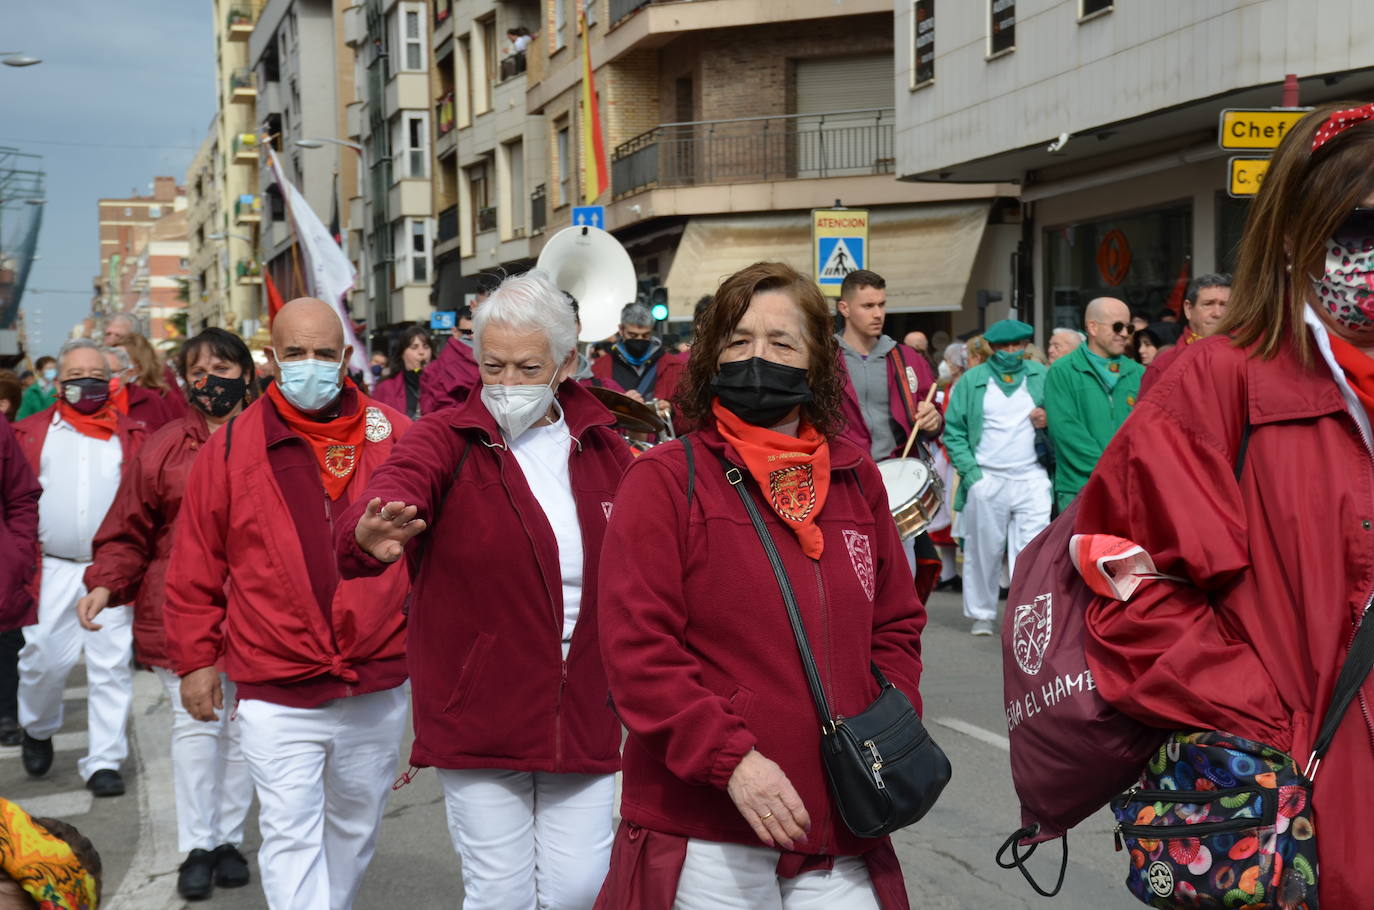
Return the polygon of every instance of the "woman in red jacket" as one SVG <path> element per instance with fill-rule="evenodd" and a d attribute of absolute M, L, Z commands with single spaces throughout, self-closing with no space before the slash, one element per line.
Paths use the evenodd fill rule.
<path fill-rule="evenodd" d="M 465 910 L 547 907 L 588 910 L 605 876 L 611 847 L 615 772 L 619 766 L 620 726 L 609 707 L 597 635 L 599 601 L 596 571 L 614 492 L 631 456 L 606 409 L 570 377 L 576 365 L 574 318 L 561 293 L 537 271 L 505 280 L 483 304 L 474 321 L 481 393 L 416 423 L 335 528 L 340 568 L 345 577 L 377 573 L 406 553 L 415 579 L 410 605 L 407 657 L 412 683 L 415 738 L 410 762 L 440 769 L 451 835 L 462 864 Z"/>
<path fill-rule="evenodd" d="M 404 413 L 414 421 L 422 414 L 420 379 L 423 371 L 433 359 L 433 349 L 428 332 L 422 326 L 416 325 L 405 330 L 395 343 L 390 363 L 391 376 L 377 383 L 370 397 Z"/>
<path fill-rule="evenodd" d="M 149 437 L 125 473 L 119 489 L 94 541 L 93 561 L 83 577 L 89 593 L 77 603 L 82 627 L 99 631 L 95 618 L 110 604 L 134 603 L 133 637 L 136 662 L 154 670 L 167 691 L 173 709 L 172 755 L 177 805 L 179 849 L 188 855 L 179 872 L 178 891 L 187 901 L 208 897 L 216 884 L 233 888 L 249 883 L 248 868 L 239 851 L 253 787 L 237 741 L 237 726 L 227 723 L 232 706 L 214 723 L 197 722 L 182 706 L 179 679 L 166 652 L 163 619 L 164 583 L 172 542 L 172 529 L 192 462 L 210 434 L 239 413 L 256 395 L 253 361 L 244 341 L 222 329 L 210 327 L 184 344 L 179 370 L 188 380 L 193 411 Z M 232 701 L 232 682 L 224 681 L 226 704 Z"/>
<path fill-rule="evenodd" d="M 753 491 L 790 578 L 833 711 L 847 715 L 860 713 L 878 694 L 870 660 L 920 708 L 920 634 L 926 620 L 877 468 L 864 450 L 838 435 L 843 391 L 829 309 L 814 283 L 781 263 L 757 263 L 726 279 L 701 317 L 679 400 L 680 411 L 696 425 L 690 456 L 681 441 L 658 446 L 639 458 L 618 490 L 602 561 L 601 647 L 614 704 L 629 733 L 624 749 L 622 821 L 600 907 L 639 910 L 678 908 L 906 908 L 902 874 L 889 839 L 862 839 L 849 832 L 836 812 L 820 760 L 820 727 L 771 565 L 722 462 L 753 477 Z"/>
<path fill-rule="evenodd" d="M 1188 346 L 1139 404 L 1107 449 L 1081 496 L 1076 530 L 1134 540 L 1152 555 L 1160 573 L 1188 581 L 1156 580 L 1138 590 L 1128 603 L 1101 598 L 1087 612 L 1086 653 L 1096 686 L 1106 700 L 1135 718 L 1168 731 L 1217 730 L 1276 747 L 1305 767 L 1347 650 L 1374 594 L 1374 452 L 1369 413 L 1374 406 L 1374 312 L 1374 105 L 1346 110 L 1327 104 L 1292 126 L 1277 150 L 1246 224 L 1228 315 L 1218 334 Z M 1312 783 L 1319 856 L 1318 892 L 1322 907 L 1367 907 L 1374 890 L 1374 867 L 1363 859 L 1367 825 L 1365 783 L 1374 771 L 1374 682 L 1366 680 Z"/>

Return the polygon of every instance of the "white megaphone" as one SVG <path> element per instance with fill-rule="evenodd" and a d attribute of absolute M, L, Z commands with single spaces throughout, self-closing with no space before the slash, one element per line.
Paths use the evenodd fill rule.
<path fill-rule="evenodd" d="M 554 285 L 572 295 L 578 302 L 581 325 L 580 342 L 602 341 L 617 332 L 621 308 L 637 299 L 637 287 L 635 269 L 627 252 L 615 237 L 602 229 L 591 226 L 573 226 L 561 230 L 550 239 L 538 257 L 536 267 L 548 274 Z"/>

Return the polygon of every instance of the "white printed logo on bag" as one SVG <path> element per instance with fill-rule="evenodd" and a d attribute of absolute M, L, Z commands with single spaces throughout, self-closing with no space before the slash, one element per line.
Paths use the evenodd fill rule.
<path fill-rule="evenodd" d="M 842 532 L 844 541 L 857 577 L 870 602 L 874 601 L 875 591 L 875 573 L 869 537 L 854 530 L 846 530 Z"/>
<path fill-rule="evenodd" d="M 1052 594 L 1046 593 L 1036 597 L 1033 603 L 1016 606 L 1013 616 L 1013 653 L 1018 666 L 1026 675 L 1035 676 L 1040 670 L 1052 637 Z"/>
<path fill-rule="evenodd" d="M 1157 860 L 1149 868 L 1147 872 L 1147 882 L 1152 892 L 1160 897 L 1168 897 L 1173 893 L 1175 884 L 1172 871 L 1168 865 Z"/>
<path fill-rule="evenodd" d="M 919 387 L 917 374 L 912 367 L 908 365 L 905 369 L 906 377 L 910 392 L 914 395 L 918 392 Z"/>

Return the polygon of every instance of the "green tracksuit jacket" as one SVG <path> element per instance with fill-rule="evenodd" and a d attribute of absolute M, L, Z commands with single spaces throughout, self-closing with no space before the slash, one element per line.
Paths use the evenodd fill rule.
<path fill-rule="evenodd" d="M 945 418 L 944 443 L 950 462 L 961 476 L 953 507 L 954 511 L 961 511 L 967 499 L 967 492 L 983 475 L 976 461 L 976 454 L 983 428 L 984 399 L 988 384 L 993 381 L 991 364 L 983 363 L 969 370 L 954 384 Z M 1027 361 L 1025 365 L 1027 390 L 1036 406 L 1041 408 L 1045 403 L 1046 368 L 1037 362 Z"/>
<path fill-rule="evenodd" d="M 1056 452 L 1055 494 L 1058 508 L 1062 511 L 1085 484 L 1102 453 L 1137 401 L 1144 369 L 1140 364 L 1126 357 L 1121 360 L 1121 376 L 1111 393 L 1088 359 L 1086 342 L 1055 362 L 1049 370 L 1045 387 L 1045 405 L 1048 423 L 1047 428 Z"/>

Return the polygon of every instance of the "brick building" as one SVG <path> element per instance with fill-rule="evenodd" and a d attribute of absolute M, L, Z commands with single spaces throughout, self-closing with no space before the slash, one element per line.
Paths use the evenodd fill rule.
<path fill-rule="evenodd" d="M 149 320 L 150 338 L 156 341 L 174 339 L 178 334 L 165 323 L 185 310 L 186 301 L 181 298 L 179 279 L 188 278 L 187 203 L 185 188 L 178 185 L 175 177 L 155 177 L 151 195 L 98 199 L 100 259 L 98 307 L 102 313 L 133 312 Z"/>

